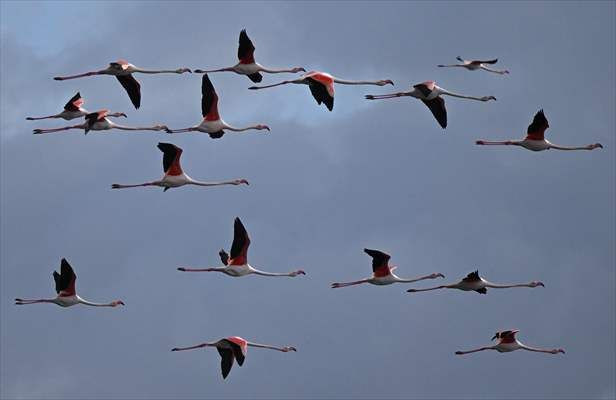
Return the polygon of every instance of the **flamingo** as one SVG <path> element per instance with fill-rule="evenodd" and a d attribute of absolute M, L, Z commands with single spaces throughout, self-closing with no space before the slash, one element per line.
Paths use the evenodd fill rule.
<path fill-rule="evenodd" d="M 216 139 L 220 138 L 225 134 L 224 130 L 236 132 L 240 132 L 253 129 L 256 130 L 271 130 L 268 126 L 260 124 L 243 128 L 238 128 L 228 125 L 225 121 L 220 118 L 218 111 L 218 97 L 214 88 L 207 74 L 204 74 L 202 78 L 202 97 L 201 104 L 203 120 L 199 125 L 183 129 L 173 130 L 168 129 L 167 133 L 178 133 L 198 131 L 208 133 L 211 138 Z"/>
<path fill-rule="evenodd" d="M 163 163 L 164 175 L 160 180 L 139 184 L 126 185 L 118 184 L 112 184 L 112 189 L 119 189 L 148 186 L 154 186 L 163 187 L 165 192 L 171 188 L 180 187 L 186 185 L 194 185 L 210 187 L 211 186 L 249 184 L 247 180 L 243 179 L 238 179 L 230 181 L 214 182 L 203 182 L 195 180 L 184 173 L 180 164 L 180 158 L 183 151 L 181 148 L 169 143 L 158 143 L 157 147 L 163 152 Z"/>
<path fill-rule="evenodd" d="M 286 69 L 269 69 L 264 67 L 255 61 L 254 56 L 254 52 L 255 48 L 252 42 L 248 36 L 245 29 L 240 32 L 239 40 L 238 55 L 239 62 L 235 65 L 231 67 L 223 68 L 212 70 L 204 70 L 198 69 L 193 72 L 198 73 L 207 73 L 229 71 L 237 73 L 235 74 L 245 75 L 253 82 L 257 83 L 262 81 L 262 76 L 259 72 L 272 73 L 290 73 L 305 72 L 305 69 L 301 67 L 297 67 Z"/>
<path fill-rule="evenodd" d="M 490 65 L 498 63 L 498 59 L 489 60 L 485 61 L 477 60 L 465 60 L 458 56 L 455 58 L 463 64 L 439 65 L 437 67 L 462 67 L 468 70 L 473 71 L 480 69 L 491 72 L 503 75 L 504 74 L 509 74 L 509 70 L 498 70 L 492 69 L 486 66 L 486 64 L 490 64 Z"/>
<path fill-rule="evenodd" d="M 387 84 L 393 85 L 393 80 L 363 81 L 356 81 L 344 80 L 334 77 L 327 73 L 316 71 L 309 71 L 297 79 L 284 81 L 274 84 L 262 86 L 253 86 L 248 88 L 252 90 L 256 90 L 288 84 L 303 84 L 308 85 L 313 96 L 319 105 L 324 102 L 329 111 L 333 111 L 334 101 L 334 83 L 349 85 L 372 85 L 383 86 Z"/>
<path fill-rule="evenodd" d="M 233 277 L 240 277 L 252 274 L 271 277 L 281 277 L 279 276 L 295 277 L 299 275 L 305 275 L 304 270 L 298 270 L 287 273 L 274 273 L 261 271 L 248 264 L 247 256 L 250 239 L 246 230 L 240 219 L 237 216 L 234 221 L 234 237 L 231 248 L 230 255 L 226 253 L 224 249 L 220 250 L 219 255 L 225 267 L 199 268 L 190 268 L 182 267 L 176 268 L 180 271 L 187 272 L 220 272 Z"/>
<path fill-rule="evenodd" d="M 478 270 L 470 273 L 459 282 L 452 284 L 423 289 L 410 289 L 406 292 L 420 292 L 446 288 L 447 289 L 457 289 L 465 291 L 475 291 L 481 294 L 486 294 L 488 288 L 493 288 L 497 289 L 504 288 L 526 287 L 533 288 L 540 286 L 545 287 L 543 283 L 539 281 L 533 281 L 529 283 L 505 285 L 492 283 L 479 276 Z"/>
<path fill-rule="evenodd" d="M 21 305 L 41 303 L 53 303 L 63 307 L 69 307 L 78 304 L 82 304 L 90 306 L 103 307 L 116 307 L 119 305 L 125 306 L 124 302 L 120 300 L 116 300 L 109 303 L 95 303 L 82 299 L 76 292 L 75 286 L 76 276 L 72 268 L 65 258 L 62 258 L 61 263 L 60 274 L 54 270 L 53 274 L 57 296 L 58 297 L 51 299 L 37 299 L 35 300 L 15 298 L 16 305 Z"/>
<path fill-rule="evenodd" d="M 497 99 L 493 96 L 485 96 L 481 97 L 467 96 L 448 91 L 436 85 L 436 81 L 427 81 L 425 82 L 413 85 L 413 90 L 405 92 L 399 92 L 391 94 L 379 95 L 366 95 L 365 98 L 371 100 L 395 98 L 404 96 L 408 96 L 416 98 L 422 101 L 430 110 L 440 125 L 444 130 L 447 126 L 447 113 L 444 100 L 441 96 L 443 95 L 485 102 Z"/>
<path fill-rule="evenodd" d="M 540 151 L 552 149 L 561 150 L 591 150 L 604 147 L 599 143 L 591 144 L 584 146 L 574 147 L 570 147 L 555 145 L 544 138 L 544 134 L 549 125 L 544 113 L 543 109 L 540 109 L 535 115 L 532 122 L 527 129 L 527 135 L 524 140 L 512 141 L 493 141 L 477 140 L 476 145 L 509 145 L 520 146 L 532 151 Z"/>
<path fill-rule="evenodd" d="M 63 111 L 58 114 L 41 117 L 26 117 L 26 120 L 38 120 L 56 118 L 61 118 L 65 120 L 70 120 L 81 117 L 86 116 L 89 112 L 85 109 L 81 107 L 85 102 L 83 98 L 81 97 L 80 92 L 77 92 L 66 104 Z M 115 113 L 119 116 L 126 116 L 126 114 L 122 113 Z"/>
<path fill-rule="evenodd" d="M 191 72 L 191 70 L 187 68 L 179 68 L 175 70 L 147 70 L 139 68 L 132 64 L 124 60 L 119 60 L 115 62 L 111 62 L 107 68 L 101 70 L 88 72 L 76 75 L 60 77 L 54 77 L 53 80 L 67 80 L 96 75 L 111 75 L 115 76 L 126 91 L 132 103 L 137 110 L 140 106 L 141 98 L 140 83 L 134 78 L 133 73 L 155 74 L 166 73 L 171 73 L 182 74 L 186 72 Z"/>
<path fill-rule="evenodd" d="M 232 367 L 235 359 L 240 366 L 243 365 L 247 351 L 248 346 L 275 350 L 283 352 L 297 351 L 295 347 L 287 346 L 280 347 L 249 342 L 241 337 L 233 336 L 231 337 L 224 338 L 214 342 L 206 342 L 193 346 L 181 348 L 179 347 L 174 348 L 170 351 L 180 351 L 189 350 L 207 347 L 215 347 L 221 357 L 221 370 L 223 379 L 226 379 Z"/>
<path fill-rule="evenodd" d="M 364 248 L 364 252 L 372 257 L 372 261 L 373 277 L 368 278 L 357 281 L 345 283 L 334 283 L 330 286 L 333 288 L 338 288 L 365 283 L 369 283 L 375 285 L 387 285 L 395 283 L 408 283 L 428 279 L 434 279 L 439 277 L 444 278 L 444 275 L 440 273 L 435 273 L 415 279 L 403 279 L 396 276 L 392 271 L 398 267 L 387 265 L 391 256 L 381 251 Z"/>
<path fill-rule="evenodd" d="M 87 114 L 85 117 L 85 122 L 81 124 L 51 129 L 34 129 L 32 134 L 41 134 L 58 132 L 73 129 L 83 129 L 86 135 L 90 130 L 99 131 L 114 129 L 132 131 L 140 131 L 144 130 L 157 131 L 167 130 L 168 128 L 164 125 L 156 125 L 149 127 L 129 127 L 117 124 L 108 119 L 110 117 L 126 117 L 126 114 L 122 113 L 110 113 L 109 110 L 101 110 Z"/>
<path fill-rule="evenodd" d="M 534 352 L 550 353 L 551 354 L 565 353 L 564 349 L 541 349 L 527 346 L 517 340 L 515 336 L 520 330 L 508 330 L 497 332 L 491 340 L 499 339 L 499 341 L 496 345 L 483 347 L 477 349 L 466 351 L 456 351 L 455 355 L 462 355 L 487 350 L 497 350 L 499 353 L 510 352 L 521 349 Z"/>

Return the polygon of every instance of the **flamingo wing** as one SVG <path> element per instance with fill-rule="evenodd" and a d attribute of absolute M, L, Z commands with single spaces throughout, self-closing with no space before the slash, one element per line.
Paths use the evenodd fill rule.
<path fill-rule="evenodd" d="M 427 100 L 421 99 L 421 100 L 430 110 L 440 125 L 444 130 L 447 126 L 447 112 L 444 99 L 441 97 L 437 97 L 431 100 Z"/>
<path fill-rule="evenodd" d="M 66 111 L 79 111 L 80 106 L 84 104 L 84 101 L 80 94 L 80 92 L 77 92 L 66 104 L 64 107 L 65 112 Z"/>
<path fill-rule="evenodd" d="M 221 357 L 221 371 L 224 380 L 228 375 L 233 365 L 234 360 L 234 356 L 233 351 L 229 348 L 223 348 L 217 347 L 218 352 Z"/>
<path fill-rule="evenodd" d="M 170 175 L 178 175 L 182 174 L 180 162 L 181 155 L 183 151 L 182 149 L 170 143 L 158 143 L 157 147 L 164 153 L 163 158 L 163 167 L 165 174 Z"/>
<path fill-rule="evenodd" d="M 240 32 L 239 41 L 238 54 L 238 58 L 242 64 L 250 64 L 254 63 L 254 52 L 255 48 L 252 42 L 248 36 L 245 29 Z"/>
<path fill-rule="evenodd" d="M 227 343 L 230 347 L 234 357 L 240 367 L 243 365 L 245 359 L 245 355 L 243 350 L 239 343 L 235 343 L 232 339 L 234 338 L 229 338 L 231 339 L 223 339 L 222 341 Z"/>
<path fill-rule="evenodd" d="M 421 92 L 424 97 L 428 97 L 432 92 L 434 89 L 435 83 L 432 81 L 427 81 L 429 82 L 425 82 L 418 84 L 412 86 L 416 89 L 420 92 Z"/>
<path fill-rule="evenodd" d="M 223 249 L 222 248 L 219 252 L 219 255 L 222 262 L 225 266 L 228 265 L 229 258 L 229 254 Z"/>
<path fill-rule="evenodd" d="M 390 267 L 388 266 L 388 262 L 391 256 L 381 251 L 364 248 L 364 252 L 372 257 L 372 267 L 374 276 L 380 277 L 388 275 L 390 272 Z"/>
<path fill-rule="evenodd" d="M 532 122 L 527 129 L 527 139 L 534 140 L 544 140 L 544 134 L 545 130 L 550 126 L 546 117 L 545 117 L 543 109 L 540 109 L 535 115 Z"/>
<path fill-rule="evenodd" d="M 467 276 L 461 280 L 464 282 L 477 282 L 481 280 L 481 279 L 478 273 L 478 270 L 475 271 L 470 273 Z"/>
<path fill-rule="evenodd" d="M 100 110 L 95 112 L 86 114 L 85 118 L 86 122 L 85 133 L 88 133 L 93 126 L 97 121 L 101 121 L 105 118 L 109 111 L 110 110 Z"/>
<path fill-rule="evenodd" d="M 61 261 L 60 275 L 55 270 L 53 273 L 55 283 L 55 287 L 57 294 L 64 296 L 71 296 L 76 294 L 75 283 L 76 279 L 76 275 L 70 265 L 64 257 Z"/>
<path fill-rule="evenodd" d="M 494 59 L 490 60 L 478 60 L 473 62 L 475 62 L 481 64 L 496 64 L 498 61 L 498 59 Z"/>
<path fill-rule="evenodd" d="M 231 258 L 229 262 L 232 265 L 243 265 L 247 263 L 247 256 L 248 248 L 250 244 L 250 240 L 247 232 L 245 228 L 240 219 L 236 216 L 234 223 L 234 237 L 231 249 L 230 256 Z"/>
<path fill-rule="evenodd" d="M 131 101 L 135 108 L 139 110 L 141 97 L 140 88 L 140 84 L 131 74 L 126 75 L 117 75 L 116 77 L 128 94 Z"/>
<path fill-rule="evenodd" d="M 218 97 L 214 87 L 208 75 L 204 74 L 202 78 L 202 116 L 207 120 L 219 120 L 218 108 L 217 110 Z"/>
<path fill-rule="evenodd" d="M 324 103 L 330 112 L 333 110 L 334 102 L 334 97 L 329 94 L 325 85 L 317 80 L 307 77 L 308 84 L 311 92 L 314 98 L 318 104 Z"/>

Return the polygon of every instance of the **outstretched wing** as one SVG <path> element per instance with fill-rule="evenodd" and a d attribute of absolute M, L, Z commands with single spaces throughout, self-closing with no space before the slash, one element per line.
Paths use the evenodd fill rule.
<path fill-rule="evenodd" d="M 233 351 L 228 348 L 223 348 L 217 347 L 218 352 L 221 357 L 221 370 L 223 379 L 226 379 L 233 365 L 234 359 Z"/>
<path fill-rule="evenodd" d="M 75 287 L 76 275 L 70 265 L 64 257 L 61 261 L 60 275 L 55 270 L 53 273 L 55 284 L 55 288 L 57 293 L 62 296 L 73 296 L 76 292 Z"/>
<path fill-rule="evenodd" d="M 234 237 L 231 249 L 230 255 L 231 259 L 228 261 L 232 265 L 243 265 L 247 263 L 247 256 L 248 248 L 250 244 L 250 240 L 247 232 L 245 228 L 240 219 L 236 216 L 234 223 Z"/>
<path fill-rule="evenodd" d="M 546 117 L 545 117 L 543 109 L 540 109 L 535 115 L 532 122 L 527 129 L 527 139 L 532 140 L 544 140 L 544 134 L 545 130 L 550 126 Z"/>
<path fill-rule="evenodd" d="M 364 248 L 364 252 L 372 257 L 372 267 L 374 276 L 379 277 L 388 275 L 391 271 L 389 265 L 388 267 L 388 262 L 391 256 L 381 251 Z"/>
<path fill-rule="evenodd" d="M 473 62 L 476 62 L 482 64 L 496 64 L 498 61 L 498 59 L 494 59 L 490 60 L 478 60 Z"/>
<path fill-rule="evenodd" d="M 226 265 L 228 265 L 229 258 L 229 254 L 224 251 L 226 250 L 222 249 L 219 251 L 219 255 L 223 264 Z"/>
<path fill-rule="evenodd" d="M 83 105 L 85 101 L 83 99 L 80 94 L 80 92 L 77 92 L 66 104 L 64 107 L 65 112 L 66 111 L 78 111 L 82 104 Z"/>
<path fill-rule="evenodd" d="M 238 54 L 238 58 L 242 64 L 250 64 L 254 63 L 254 52 L 255 48 L 252 42 L 248 36 L 245 29 L 240 32 L 239 41 Z"/>
<path fill-rule="evenodd" d="M 219 120 L 218 108 L 217 110 L 218 97 L 214 87 L 207 74 L 204 74 L 202 78 L 202 116 L 207 120 Z"/>
<path fill-rule="evenodd" d="M 431 100 L 425 100 L 421 99 L 424 104 L 428 107 L 440 125 L 444 130 L 447 126 L 447 113 L 444 99 L 440 97 L 437 97 Z"/>
<path fill-rule="evenodd" d="M 246 75 L 248 76 L 248 77 L 252 82 L 257 83 L 261 82 L 263 78 L 261 74 L 259 72 L 255 72 L 255 73 Z"/>
<path fill-rule="evenodd" d="M 180 163 L 180 158 L 183 151 L 182 149 L 170 143 L 158 143 L 157 147 L 164 153 L 163 160 L 163 167 L 165 174 L 170 175 L 178 175 L 182 174 L 182 171 Z"/>
<path fill-rule="evenodd" d="M 422 93 L 422 95 L 426 97 L 430 95 L 434 89 L 435 85 L 435 81 L 427 81 L 422 83 L 413 85 L 413 88 L 417 89 L 418 91 Z"/>
<path fill-rule="evenodd" d="M 121 84 L 129 95 L 131 101 L 136 109 L 139 109 L 140 105 L 141 96 L 140 89 L 140 85 L 138 81 L 130 74 L 127 75 L 117 75 L 116 78 Z"/>
<path fill-rule="evenodd" d="M 314 98 L 318 104 L 324 103 L 330 112 L 333 110 L 334 102 L 334 97 L 329 94 L 325 85 L 309 77 L 305 79 L 307 79 L 309 83 L 309 87 L 312 94 Z"/>
<path fill-rule="evenodd" d="M 464 278 L 463 279 L 464 282 L 476 282 L 481 280 L 481 279 L 478 273 L 478 270 L 475 271 L 470 273 Z"/>

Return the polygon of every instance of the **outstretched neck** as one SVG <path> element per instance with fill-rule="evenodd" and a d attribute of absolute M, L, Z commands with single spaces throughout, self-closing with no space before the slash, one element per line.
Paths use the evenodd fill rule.
<path fill-rule="evenodd" d="M 275 350 L 283 352 L 286 350 L 282 347 L 280 347 L 269 345 L 261 344 L 249 342 L 247 342 L 247 346 L 262 348 Z"/>
<path fill-rule="evenodd" d="M 453 92 L 448 91 L 441 88 L 439 91 L 440 96 L 441 95 L 447 95 L 449 96 L 461 98 L 474 100 L 479 101 L 487 101 L 488 97 L 481 97 L 469 96 L 460 94 Z"/>
<path fill-rule="evenodd" d="M 375 85 L 379 86 L 380 85 L 379 81 L 365 81 L 345 80 L 337 78 L 334 78 L 334 82 L 339 84 L 354 85 Z"/>
<path fill-rule="evenodd" d="M 104 303 L 96 303 L 85 300 L 79 297 L 78 298 L 79 303 L 90 306 L 101 307 L 114 307 L 118 304 L 116 302 Z"/>

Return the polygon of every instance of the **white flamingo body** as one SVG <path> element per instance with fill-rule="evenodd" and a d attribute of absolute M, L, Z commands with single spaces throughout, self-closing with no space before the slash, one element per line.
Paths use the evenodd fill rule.
<path fill-rule="evenodd" d="M 210 187 L 212 186 L 249 184 L 246 179 L 238 179 L 230 181 L 212 182 L 204 182 L 195 180 L 184 173 L 181 167 L 180 160 L 183 150 L 175 145 L 168 143 L 160 143 L 156 146 L 163 152 L 163 165 L 164 175 L 160 180 L 138 184 L 112 184 L 112 189 L 119 189 L 150 186 L 164 187 L 164 192 L 170 188 L 175 188 L 187 185 L 193 185 Z"/>
<path fill-rule="evenodd" d="M 445 102 L 442 97 L 443 95 L 485 102 L 497 99 L 493 96 L 484 96 L 480 97 L 463 95 L 451 92 L 439 86 L 433 81 L 427 81 L 425 82 L 413 85 L 410 91 L 381 95 L 366 95 L 365 98 L 371 100 L 375 100 L 395 98 L 407 96 L 415 98 L 422 101 L 429 109 L 439 124 L 444 130 L 447 126 L 447 111 L 445 106 Z"/>
<path fill-rule="evenodd" d="M 500 353 L 506 353 L 522 349 L 527 351 L 553 354 L 564 353 L 566 352 L 562 349 L 542 349 L 528 346 L 518 341 L 515 335 L 520 331 L 516 330 L 498 331 L 491 340 L 499 339 L 499 341 L 496 345 L 490 346 L 486 346 L 471 350 L 465 351 L 456 351 L 455 355 L 463 355 L 488 350 L 495 350 Z"/>
<path fill-rule="evenodd" d="M 410 283 L 426 279 L 434 279 L 440 277 L 444 277 L 444 275 L 440 273 L 435 273 L 425 276 L 413 279 L 404 279 L 397 276 L 393 272 L 397 267 L 389 265 L 390 255 L 387 254 L 378 250 L 364 249 L 365 253 L 372 257 L 372 262 L 373 276 L 371 277 L 356 281 L 340 283 L 336 282 L 331 284 L 331 288 L 338 288 L 367 283 L 374 285 L 381 286 L 390 285 L 396 283 Z"/>
<path fill-rule="evenodd" d="M 522 147 L 532 151 L 541 151 L 553 149 L 558 150 L 591 150 L 604 147 L 599 143 L 591 144 L 584 146 L 572 146 L 574 147 L 556 145 L 545 139 L 545 131 L 550 127 L 547 118 L 545 117 L 543 109 L 540 109 L 535 115 L 532 122 L 527 129 L 527 136 L 522 140 L 493 141 L 479 140 L 475 141 L 477 145 L 509 145 Z"/>
<path fill-rule="evenodd" d="M 229 255 L 224 250 L 220 250 L 219 255 L 224 267 L 196 268 L 178 267 L 177 270 L 185 272 L 220 272 L 233 277 L 241 277 L 253 274 L 262 276 L 277 277 L 295 277 L 299 275 L 305 275 L 304 270 L 299 270 L 283 273 L 275 273 L 262 271 L 253 267 L 248 263 L 247 254 L 250 243 L 250 239 L 247 232 L 240 219 L 236 217 L 234 223 L 234 237 L 230 253 Z"/>
<path fill-rule="evenodd" d="M 61 272 L 59 275 L 55 270 L 53 273 L 57 295 L 54 299 L 25 299 L 15 298 L 15 305 L 22 305 L 44 303 L 48 303 L 55 304 L 62 307 L 70 307 L 79 304 L 100 307 L 115 307 L 125 304 L 120 300 L 116 300 L 109 303 L 96 303 L 85 300 L 78 295 L 77 295 L 75 287 L 76 279 L 76 275 L 68 262 L 63 258 L 61 261 Z"/>

